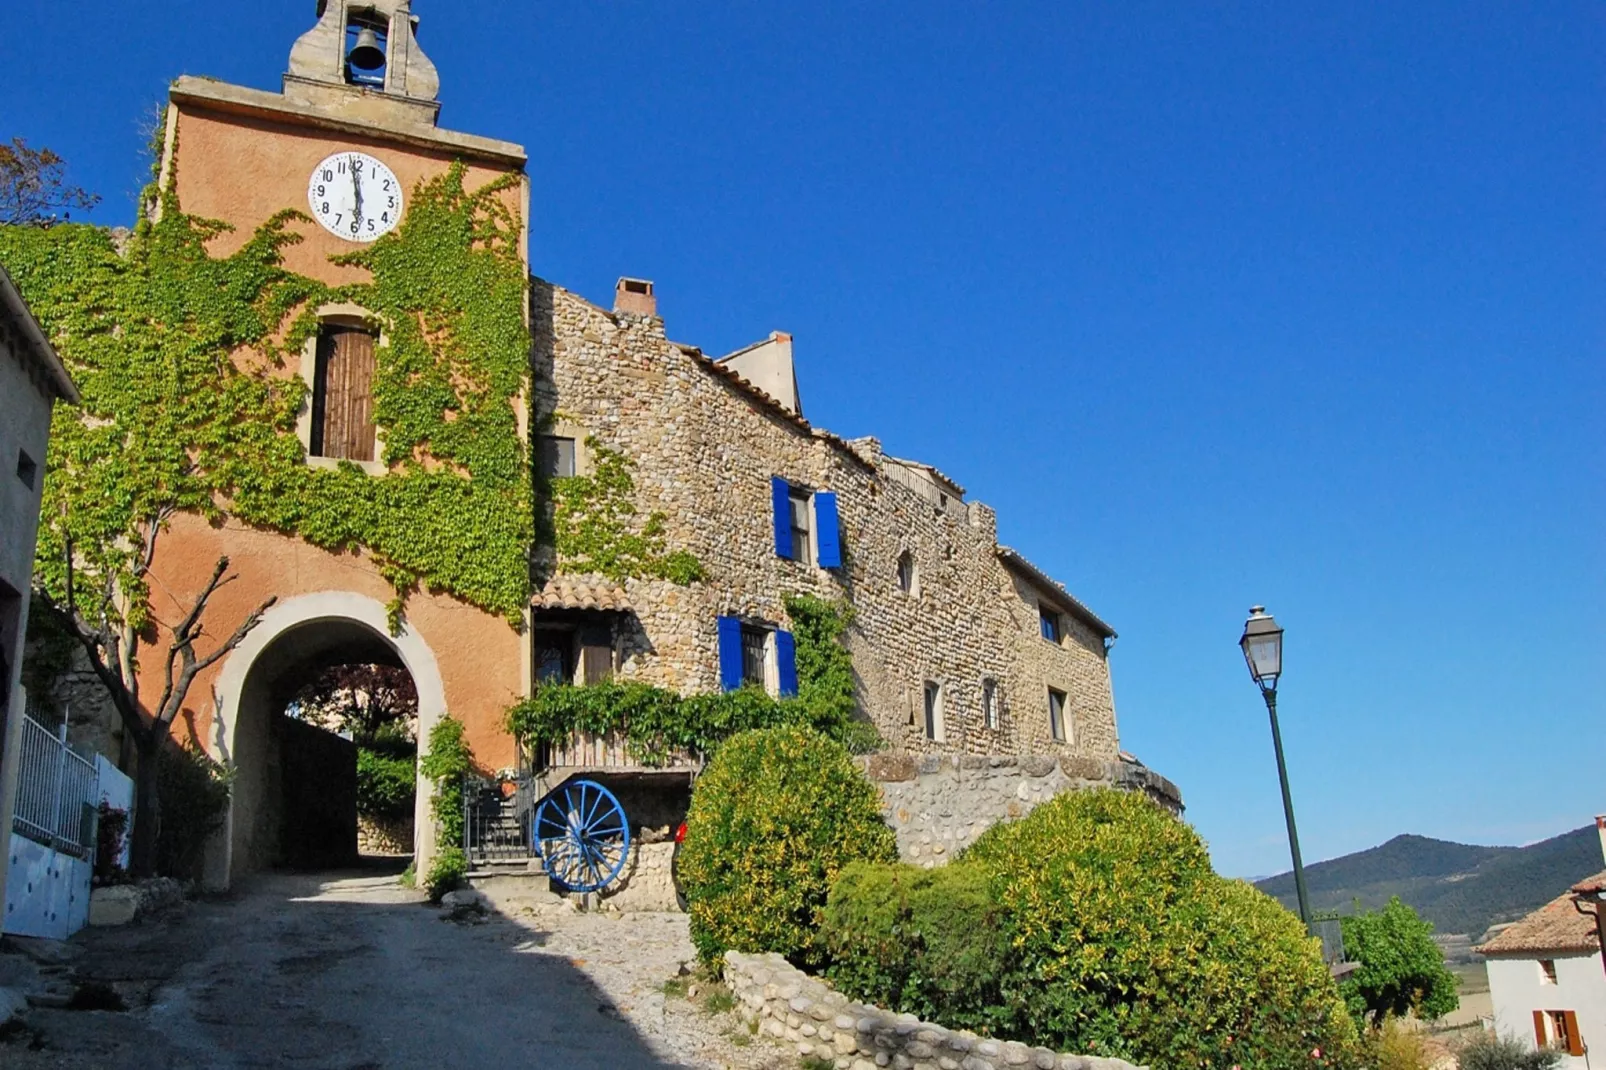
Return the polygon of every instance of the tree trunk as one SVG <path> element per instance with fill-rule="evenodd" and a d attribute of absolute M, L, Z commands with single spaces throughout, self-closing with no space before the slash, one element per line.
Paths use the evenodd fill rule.
<path fill-rule="evenodd" d="M 136 738 L 137 764 L 135 780 L 135 815 L 130 845 L 130 870 L 133 876 L 141 878 L 156 876 L 156 850 L 161 818 L 158 786 L 160 753 L 164 736 L 159 736 L 154 732 L 140 733 Z"/>

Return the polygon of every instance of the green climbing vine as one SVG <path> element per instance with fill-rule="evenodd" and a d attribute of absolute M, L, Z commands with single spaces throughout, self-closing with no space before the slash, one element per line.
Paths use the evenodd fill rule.
<path fill-rule="evenodd" d="M 37 564 L 37 578 L 58 598 L 64 597 L 67 545 L 80 571 L 118 577 L 126 622 L 142 628 L 150 611 L 138 561 L 160 528 L 181 512 L 283 531 L 330 550 L 366 549 L 397 592 L 392 618 L 416 588 L 438 589 L 517 623 L 528 601 L 534 494 L 514 405 L 528 374 L 529 333 L 524 320 L 526 277 L 518 246 L 520 223 L 500 195 L 518 180 L 513 175 L 467 191 L 461 163 L 417 188 L 397 230 L 338 262 L 367 268 L 372 281 L 333 288 L 285 269 L 282 250 L 302 240 L 290 227 L 308 220 L 295 210 L 269 218 L 234 254 L 214 258 L 205 245 L 231 228 L 184 214 L 171 191 L 154 195 L 161 210 L 125 238 L 85 225 L 0 228 L 0 258 L 54 341 L 81 389 L 82 408 L 58 407 L 52 433 Z M 366 308 L 385 335 L 376 355 L 375 417 L 383 435 L 386 476 L 374 479 L 352 463 L 312 469 L 294 430 L 308 389 L 292 363 L 318 327 L 318 307 L 344 301 Z"/>
<path fill-rule="evenodd" d="M 638 523 L 638 511 L 634 503 L 633 460 L 590 436 L 585 443 L 591 459 L 590 474 L 550 479 L 547 483 L 552 503 L 552 534 L 560 568 L 566 572 L 599 574 L 620 582 L 627 578 L 660 578 L 685 586 L 703 577 L 703 570 L 697 558 L 686 550 L 668 550 L 665 532 L 668 518 L 661 512 L 653 512 Z"/>

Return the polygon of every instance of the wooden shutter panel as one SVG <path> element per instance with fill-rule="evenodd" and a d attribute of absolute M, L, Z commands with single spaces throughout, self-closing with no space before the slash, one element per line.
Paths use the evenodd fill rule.
<path fill-rule="evenodd" d="M 732 616 L 720 616 L 717 620 L 718 652 L 721 690 L 730 691 L 739 689 L 743 682 L 743 667 L 741 625 L 740 619 Z"/>
<path fill-rule="evenodd" d="M 363 461 L 374 460 L 373 382 L 375 375 L 374 335 L 365 330 L 349 327 L 328 327 L 320 334 L 314 385 L 312 455 Z"/>
<path fill-rule="evenodd" d="M 790 486 L 787 481 L 779 477 L 772 477 L 772 503 L 775 551 L 778 557 L 793 558 L 794 552 L 790 520 Z"/>
<path fill-rule="evenodd" d="M 1563 1012 L 1566 1025 L 1568 1046 L 1567 1051 L 1570 1056 L 1582 1056 L 1585 1052 L 1575 1013 L 1569 1010 Z"/>
<path fill-rule="evenodd" d="M 1547 1031 L 1544 1011 L 1534 1010 L 1532 1014 L 1535 1032 L 1536 1046 L 1542 1050 L 1547 1047 Z"/>
<path fill-rule="evenodd" d="M 777 658 L 778 682 L 778 692 L 782 697 L 795 696 L 798 691 L 795 639 L 792 633 L 785 631 L 775 631 L 774 636 Z"/>
<path fill-rule="evenodd" d="M 840 526 L 836 493 L 821 491 L 813 495 L 818 556 L 818 566 L 826 568 L 840 568 L 841 562 Z"/>

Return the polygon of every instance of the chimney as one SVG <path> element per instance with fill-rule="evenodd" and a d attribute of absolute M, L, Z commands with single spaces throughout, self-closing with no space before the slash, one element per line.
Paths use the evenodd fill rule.
<path fill-rule="evenodd" d="M 640 316 L 657 317 L 656 301 L 653 283 L 649 280 L 622 277 L 617 282 L 614 308 L 614 312 Z"/>
<path fill-rule="evenodd" d="M 1603 862 L 1606 862 L 1606 815 L 1597 815 L 1595 819 L 1597 830 L 1602 848 Z"/>

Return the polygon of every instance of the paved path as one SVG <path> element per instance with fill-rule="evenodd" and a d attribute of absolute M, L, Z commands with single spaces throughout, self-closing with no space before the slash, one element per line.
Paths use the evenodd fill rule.
<path fill-rule="evenodd" d="M 796 1066 L 777 1048 L 749 1040 L 731 1015 L 708 1015 L 686 1000 L 665 998 L 661 986 L 691 954 L 682 915 L 598 916 L 546 911 L 537 916 L 496 915 L 478 926 L 452 923 L 390 877 L 357 875 L 335 880 L 280 876 L 265 878 L 240 897 L 188 905 L 174 916 L 117 930 L 93 930 L 74 941 L 85 949 L 73 965 L 78 977 L 106 981 L 131 1000 L 131 1012 L 36 1010 L 32 1018 L 44 1047 L 30 1053 L 16 1043 L 0 1046 L 0 1063 L 8 1067 L 189 1068 L 325 1067 L 343 1070 L 509 1066 L 603 1068 Z"/>

